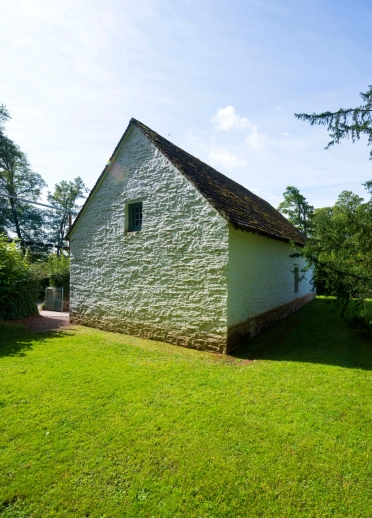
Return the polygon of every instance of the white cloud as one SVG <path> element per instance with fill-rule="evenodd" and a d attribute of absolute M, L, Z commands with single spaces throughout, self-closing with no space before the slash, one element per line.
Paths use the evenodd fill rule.
<path fill-rule="evenodd" d="M 258 127 L 251 122 L 248 118 L 242 117 L 236 113 L 234 106 L 227 106 L 218 110 L 216 114 L 212 116 L 211 121 L 214 124 L 217 131 L 229 131 L 233 129 L 245 130 L 250 131 L 246 141 L 250 147 L 261 151 L 268 141 L 268 137 L 265 133 L 259 132 Z"/>
<path fill-rule="evenodd" d="M 268 136 L 264 133 L 262 133 L 258 131 L 258 127 L 254 125 L 252 125 L 250 133 L 246 139 L 246 141 L 250 147 L 251 147 L 255 149 L 260 150 L 264 148 L 268 141 Z"/>
<path fill-rule="evenodd" d="M 219 147 L 212 150 L 209 155 L 209 160 L 211 164 L 215 167 L 221 167 L 230 171 L 239 167 L 244 166 L 247 164 L 246 160 L 240 158 L 236 155 L 230 152 L 223 147 Z"/>
<path fill-rule="evenodd" d="M 214 124 L 217 131 L 229 131 L 232 129 L 240 129 L 242 130 L 250 127 L 251 123 L 247 118 L 239 116 L 236 112 L 234 106 L 227 106 L 218 110 L 216 114 L 212 116 L 211 121 Z"/>

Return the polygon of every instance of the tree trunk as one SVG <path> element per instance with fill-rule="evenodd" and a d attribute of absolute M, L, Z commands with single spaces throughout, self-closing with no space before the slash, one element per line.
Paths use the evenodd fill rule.
<path fill-rule="evenodd" d="M 16 208 L 16 201 L 10 198 L 10 202 L 14 221 L 16 229 L 17 236 L 18 238 L 21 242 L 21 248 L 23 253 L 25 254 L 26 250 L 25 249 L 24 243 L 22 241 L 22 236 L 21 229 L 19 223 L 18 216 Z"/>
<path fill-rule="evenodd" d="M 60 224 L 58 236 L 58 244 L 62 247 L 63 243 L 64 232 L 66 224 L 66 213 L 64 213 L 62 218 L 60 222 Z M 59 258 L 62 252 L 62 248 L 61 248 L 57 248 L 57 255 Z"/>

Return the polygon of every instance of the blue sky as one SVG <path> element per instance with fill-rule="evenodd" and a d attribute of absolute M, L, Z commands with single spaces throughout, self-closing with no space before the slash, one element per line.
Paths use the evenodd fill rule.
<path fill-rule="evenodd" d="M 372 80 L 370 68 L 372 3 L 368 1 L 318 0 L 130 0 L 0 0 L 2 15 L 0 22 L 0 102 L 6 104 L 12 116 L 7 132 L 27 153 L 34 170 L 42 174 L 52 190 L 54 183 L 80 175 L 88 187 L 93 186 L 132 116 L 138 119 L 173 142 L 277 206 L 287 185 L 295 185 L 315 207 L 333 204 L 341 191 L 346 189 L 364 195 L 362 183 L 372 178 L 369 150 L 363 141 L 353 145 L 349 141 L 324 152 L 329 137 L 324 128 L 312 127 L 293 118 L 293 112 L 316 112 L 360 105 L 359 91 L 365 91 Z"/>

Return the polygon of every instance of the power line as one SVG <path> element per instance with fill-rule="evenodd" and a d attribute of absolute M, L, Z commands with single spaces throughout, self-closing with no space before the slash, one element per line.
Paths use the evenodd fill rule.
<path fill-rule="evenodd" d="M 69 248 L 70 247 L 59 244 L 43 242 L 39 241 L 29 240 L 14 238 L 15 239 L 8 238 L 6 241 L 9 243 L 19 242 L 24 245 L 27 246 L 33 246 L 50 248 L 54 247 L 55 248 L 65 249 L 65 250 Z"/>
<path fill-rule="evenodd" d="M 28 203 L 45 207 L 62 212 L 67 213 L 70 215 L 77 216 L 78 213 L 72 211 L 67 209 L 63 209 L 59 207 L 53 205 L 49 205 L 29 200 L 24 199 L 9 195 L 0 193 L 0 197 L 5 197 Z"/>

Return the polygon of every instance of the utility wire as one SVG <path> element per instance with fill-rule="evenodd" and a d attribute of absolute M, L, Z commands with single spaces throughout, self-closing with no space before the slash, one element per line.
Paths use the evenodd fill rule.
<path fill-rule="evenodd" d="M 72 211 L 67 209 L 63 209 L 59 207 L 53 205 L 49 205 L 33 201 L 20 198 L 10 195 L 0 193 L 0 197 L 5 197 L 15 199 L 15 200 L 28 203 L 45 207 L 62 212 L 67 213 L 70 215 L 77 216 L 78 213 Z"/>

